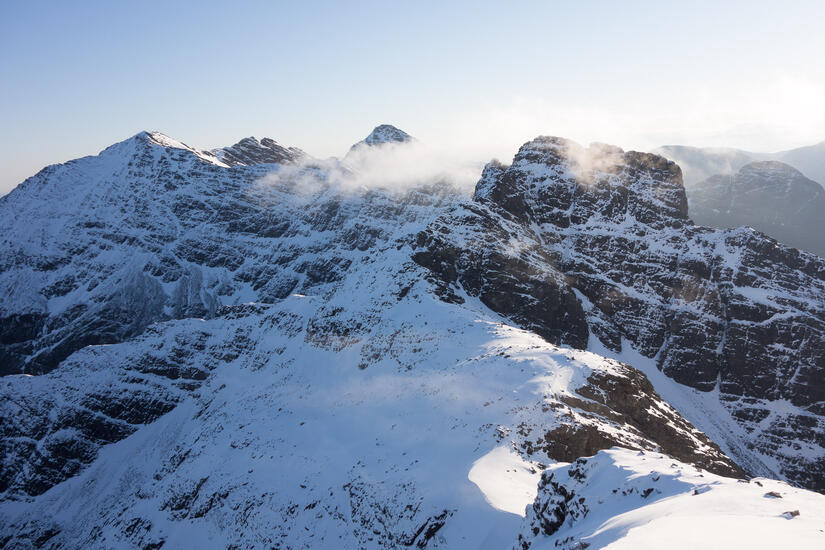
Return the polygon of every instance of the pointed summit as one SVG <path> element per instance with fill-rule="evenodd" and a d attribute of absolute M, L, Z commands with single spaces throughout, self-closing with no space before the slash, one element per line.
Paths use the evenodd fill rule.
<path fill-rule="evenodd" d="M 179 149 L 190 152 L 201 160 L 217 166 L 228 167 L 211 152 L 194 148 L 164 134 L 157 131 L 142 131 L 127 139 L 109 146 L 99 153 L 104 157 L 121 157 L 134 155 L 138 151 L 143 151 L 152 148 L 160 147 L 166 149 Z"/>
<path fill-rule="evenodd" d="M 376 127 L 364 141 L 368 145 L 377 145 L 385 143 L 400 142 L 408 142 L 414 140 L 410 135 L 394 126 L 387 124 L 383 124 Z"/>
<path fill-rule="evenodd" d="M 396 127 L 388 124 L 383 124 L 374 128 L 370 134 L 363 140 L 353 145 L 351 150 L 365 146 L 371 147 L 394 143 L 406 143 L 414 141 L 413 137 Z"/>

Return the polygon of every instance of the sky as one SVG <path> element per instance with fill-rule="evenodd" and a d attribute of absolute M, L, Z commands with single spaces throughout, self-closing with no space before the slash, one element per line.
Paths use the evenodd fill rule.
<path fill-rule="evenodd" d="M 230 145 L 247 136 L 270 137 L 320 157 L 339 156 L 380 122 L 394 124 L 423 141 L 459 157 L 509 160 L 520 144 L 538 135 L 561 135 L 585 143 L 596 141 L 644 151 L 665 144 L 736 147 L 758 151 L 784 150 L 825 140 L 825 1 L 810 1 L 519 2 L 271 1 L 161 1 L 119 2 L 88 0 L 69 2 L 0 0 L 0 195 L 47 165 L 95 153 L 142 130 L 158 130 L 199 149 Z"/>

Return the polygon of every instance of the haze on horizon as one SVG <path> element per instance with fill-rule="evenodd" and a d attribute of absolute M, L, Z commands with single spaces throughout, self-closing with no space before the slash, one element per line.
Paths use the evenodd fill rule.
<path fill-rule="evenodd" d="M 665 144 L 736 147 L 756 151 L 784 150 L 825 140 L 825 43 L 823 2 L 626 2 L 622 3 L 480 2 L 327 2 L 301 3 L 199 1 L 122 3 L 91 1 L 80 4 L 7 0 L 0 4 L 0 196 L 47 165 L 94 153 L 141 130 L 159 130 L 194 147 L 209 148 L 229 145 L 248 135 L 270 137 L 319 157 L 341 155 L 379 123 L 392 123 L 432 146 L 464 159 L 510 158 L 520 144 L 540 134 L 562 135 L 584 143 L 599 141 L 644 151 Z"/>

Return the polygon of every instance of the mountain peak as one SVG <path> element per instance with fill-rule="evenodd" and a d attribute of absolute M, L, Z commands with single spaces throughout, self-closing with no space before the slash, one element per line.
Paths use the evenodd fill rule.
<path fill-rule="evenodd" d="M 212 153 L 223 162 L 229 166 L 265 164 L 293 164 L 307 156 L 305 152 L 295 147 L 286 147 L 271 138 L 264 138 L 259 141 L 256 137 L 250 136 L 243 139 L 231 146 L 213 150 Z"/>
<path fill-rule="evenodd" d="M 825 206 L 825 189 L 818 183 L 808 178 L 791 165 L 775 160 L 750 162 L 732 174 L 717 174 L 695 184 L 689 195 L 691 217 L 697 224 L 720 228 L 750 226 L 769 235 L 786 244 L 824 256 L 825 252 L 821 237 L 825 228 L 825 222 L 821 214 Z"/>
<path fill-rule="evenodd" d="M 365 138 L 364 142 L 369 145 L 376 145 L 385 143 L 400 142 L 409 142 L 413 139 L 410 135 L 396 127 L 388 124 L 383 124 L 374 128 L 372 132 Z"/>
<path fill-rule="evenodd" d="M 687 202 L 680 169 L 676 164 L 658 155 L 623 150 L 616 146 L 595 142 L 585 147 L 569 139 L 553 136 L 540 136 L 522 145 L 509 167 L 488 166 L 476 188 L 475 198 L 492 200 L 515 215 L 555 208 L 564 203 L 564 211 L 575 206 L 571 201 L 568 205 L 571 189 L 579 188 L 576 193 L 589 198 L 590 210 L 578 203 L 579 215 L 593 215 L 602 210 L 599 215 L 616 216 L 617 221 L 629 212 L 647 222 L 680 224 L 687 219 Z M 541 199 L 536 199 L 528 189 L 535 189 Z M 528 199 L 537 203 L 531 205 L 523 202 Z"/>
<path fill-rule="evenodd" d="M 146 149 L 148 147 L 161 147 L 167 149 L 179 149 L 190 152 L 203 161 L 219 166 L 226 167 L 226 164 L 222 163 L 212 152 L 197 149 L 157 131 L 148 131 L 144 130 L 123 141 L 114 144 L 104 149 L 100 154 L 108 157 L 114 155 L 116 156 L 131 155 L 137 151 Z"/>
<path fill-rule="evenodd" d="M 414 138 L 402 130 L 392 125 L 386 124 L 382 124 L 375 127 L 369 135 L 363 140 L 353 145 L 351 150 L 364 146 L 372 147 L 392 143 L 407 143 L 413 141 Z"/>

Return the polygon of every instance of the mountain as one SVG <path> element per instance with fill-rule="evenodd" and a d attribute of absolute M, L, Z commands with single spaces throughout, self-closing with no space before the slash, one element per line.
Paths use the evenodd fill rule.
<path fill-rule="evenodd" d="M 338 186 L 336 176 L 358 165 L 320 162 L 298 152 L 273 160 L 275 141 L 255 140 L 213 152 L 198 151 L 157 133 L 143 133 L 89 157 L 46 168 L 0 200 L 3 245 L 0 249 L 0 440 L 4 454 L 0 486 L 0 544 L 9 548 L 318 547 L 343 548 L 574 547 L 620 537 L 654 536 L 669 525 L 687 530 L 695 502 L 738 511 L 732 526 L 767 548 L 779 537 L 812 546 L 822 540 L 823 496 L 776 481 L 743 478 L 764 475 L 823 492 L 825 464 L 823 368 L 825 261 L 748 230 L 713 230 L 692 224 L 678 166 L 654 155 L 542 136 L 522 146 L 510 166 L 488 163 L 472 197 L 445 181 L 390 188 Z M 730 547 L 724 539 L 709 538 L 704 547 Z"/>
<path fill-rule="evenodd" d="M 825 190 L 820 184 L 808 179 L 800 172 L 788 165 L 777 161 L 764 161 L 747 164 L 734 175 L 716 175 L 694 185 L 689 196 L 689 209 L 691 218 L 698 224 L 714 227 L 732 227 L 748 225 L 771 236 L 784 243 L 825 257 Z"/>
<path fill-rule="evenodd" d="M 248 166 L 271 163 L 278 164 L 293 164 L 308 156 L 298 148 L 290 147 L 285 147 L 270 138 L 264 138 L 259 141 L 253 137 L 248 137 L 229 147 L 213 150 L 212 152 L 220 161 L 229 166 L 236 166 L 241 165 Z"/>
<path fill-rule="evenodd" d="M 773 153 L 759 153 L 730 148 L 703 148 L 675 145 L 662 146 L 651 151 L 678 163 L 683 170 L 685 184 L 689 193 L 694 184 L 715 175 L 733 174 L 745 165 L 755 161 L 777 161 L 785 163 L 800 171 L 807 177 L 821 184 L 825 184 L 825 141 L 814 145 Z"/>
<path fill-rule="evenodd" d="M 277 199 L 277 191 L 255 187 L 254 182 L 269 172 L 268 168 L 240 163 L 242 149 L 249 158 L 266 156 L 267 147 L 235 147 L 231 155 L 194 150 L 158 133 L 142 133 L 103 151 L 100 155 L 46 168 L 0 199 L 2 240 L 0 263 L 0 373 L 39 374 L 50 371 L 73 352 L 87 345 L 112 344 L 138 334 L 153 322 L 176 318 L 213 316 L 222 301 L 270 300 L 289 295 L 291 281 L 284 272 L 279 284 L 268 273 L 277 270 L 276 253 L 266 248 L 266 240 L 285 233 L 291 220 L 274 218 L 266 203 Z"/>
<path fill-rule="evenodd" d="M 822 212 L 825 177 L 825 141 L 816 145 L 775 153 L 755 153 L 735 149 L 701 148 L 682 146 L 666 146 L 658 148 L 653 152 L 678 163 L 683 170 L 691 217 L 699 224 L 720 228 L 747 226 L 757 229 L 786 244 L 823 256 L 825 252 Z"/>
<path fill-rule="evenodd" d="M 386 124 L 378 125 L 364 140 L 353 145 L 353 148 L 358 147 L 363 144 L 370 146 L 379 146 L 384 144 L 397 143 L 403 143 L 412 141 L 413 139 L 410 135 L 394 126 Z"/>
<path fill-rule="evenodd" d="M 453 300 L 456 285 L 492 309 L 554 343 L 593 350 L 611 357 L 623 358 L 654 379 L 660 372 L 680 384 L 699 390 L 702 406 L 687 404 L 680 409 L 748 471 L 788 479 L 823 491 L 825 466 L 823 419 L 825 341 L 825 260 L 790 248 L 749 229 L 715 230 L 694 225 L 687 216 L 688 206 L 678 166 L 660 157 L 596 144 L 587 149 L 561 138 L 538 138 L 522 146 L 510 166 L 489 163 L 477 185 L 473 202 L 451 210 L 419 234 L 413 260 L 431 270 L 431 278 L 444 299 Z M 673 405 L 682 397 L 664 395 Z"/>
<path fill-rule="evenodd" d="M 813 180 L 825 186 L 825 141 L 821 142 L 810 146 L 802 147 L 781 152 L 770 155 L 767 160 L 777 160 L 788 164 L 794 167 Z"/>

